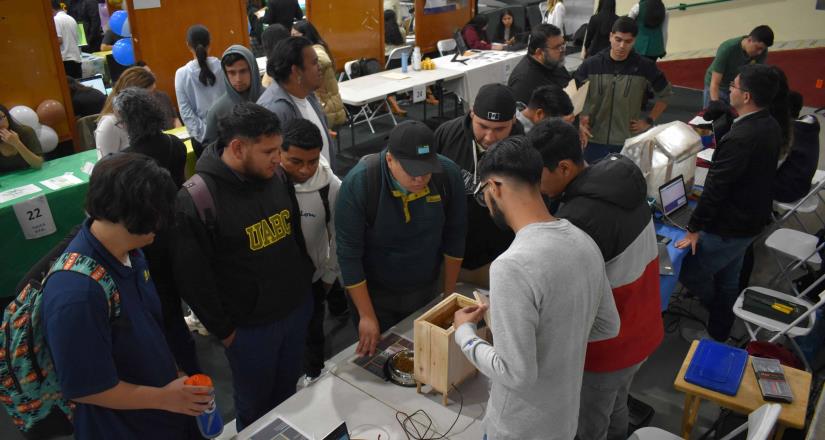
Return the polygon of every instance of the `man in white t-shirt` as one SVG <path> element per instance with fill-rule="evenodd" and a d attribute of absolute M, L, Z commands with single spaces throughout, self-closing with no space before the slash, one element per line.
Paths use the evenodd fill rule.
<path fill-rule="evenodd" d="M 54 20 L 57 37 L 60 44 L 60 50 L 66 74 L 71 77 L 79 79 L 82 78 L 81 49 L 78 45 L 78 27 L 77 22 L 62 9 L 59 0 L 52 0 L 51 2 L 54 15 Z"/>
<path fill-rule="evenodd" d="M 332 139 L 324 111 L 314 93 L 322 84 L 321 71 L 317 55 L 310 41 L 303 37 L 290 37 L 278 42 L 273 49 L 274 55 L 269 57 L 267 64 L 267 73 L 274 81 L 258 99 L 256 103 L 275 113 L 283 125 L 296 118 L 308 119 L 321 130 L 323 142 L 322 153 L 335 170 L 335 158 L 331 151 Z"/>

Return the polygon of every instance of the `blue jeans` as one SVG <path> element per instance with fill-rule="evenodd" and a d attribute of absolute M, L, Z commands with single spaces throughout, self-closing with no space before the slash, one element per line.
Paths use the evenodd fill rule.
<path fill-rule="evenodd" d="M 720 100 L 726 102 L 724 103 L 730 104 L 729 94 L 729 89 L 720 87 L 719 92 L 719 96 Z M 710 93 L 709 88 L 710 87 L 706 86 L 703 91 L 703 109 L 707 108 L 710 101 Z"/>
<path fill-rule="evenodd" d="M 725 237 L 701 231 L 695 255 L 688 255 L 683 262 L 679 279 L 682 284 L 693 294 L 698 297 L 709 312 L 708 323 L 708 334 L 718 341 L 724 341 L 728 338 L 735 319 L 732 309 L 739 293 L 739 279 L 745 252 L 754 237 L 739 238 Z"/>
<path fill-rule="evenodd" d="M 584 157 L 588 164 L 592 164 L 596 162 L 611 153 L 619 153 L 622 149 L 624 145 L 614 145 L 589 142 L 583 152 L 584 153 Z"/>
<path fill-rule="evenodd" d="M 236 427 L 239 432 L 295 393 L 297 381 L 302 372 L 304 351 L 306 344 L 306 336 L 309 322 L 314 306 L 312 296 L 308 294 L 304 303 L 282 319 L 271 323 L 237 328 L 234 341 L 225 351 L 232 372 L 236 415 Z"/>

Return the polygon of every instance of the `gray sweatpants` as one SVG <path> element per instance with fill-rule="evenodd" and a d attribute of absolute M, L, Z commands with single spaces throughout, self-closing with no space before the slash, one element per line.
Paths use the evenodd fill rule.
<path fill-rule="evenodd" d="M 625 440 L 628 436 L 629 411 L 627 405 L 627 400 L 630 386 L 634 376 L 644 361 L 621 370 L 603 373 L 584 372 L 582 384 L 580 407 L 578 422 L 577 439 L 582 440 Z"/>

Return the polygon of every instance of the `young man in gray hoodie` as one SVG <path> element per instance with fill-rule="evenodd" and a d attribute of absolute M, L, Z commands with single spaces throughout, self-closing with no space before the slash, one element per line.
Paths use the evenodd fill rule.
<path fill-rule="evenodd" d="M 238 103 L 247 102 L 255 103 L 264 91 L 254 55 L 249 49 L 240 45 L 231 45 L 223 54 L 221 61 L 221 66 L 224 73 L 225 93 L 213 103 L 207 114 L 206 121 L 206 128 L 203 141 L 204 145 L 217 141 L 218 121 L 230 113 L 233 107 Z"/>
<path fill-rule="evenodd" d="M 477 203 L 488 208 L 494 222 L 501 227 L 509 226 L 516 234 L 511 246 L 492 263 L 490 270 L 490 325 L 495 346 L 476 336 L 476 326 L 488 308 L 483 305 L 461 309 L 454 314 L 455 340 L 467 357 L 492 383 L 484 424 L 488 439 L 572 439 L 576 434 L 580 395 L 587 342 L 615 337 L 619 331 L 619 318 L 599 248 L 588 235 L 565 219 L 557 219 L 548 212 L 541 194 L 542 158 L 523 135 L 505 139 L 485 155 L 478 167 L 480 181 L 475 193 Z"/>
<path fill-rule="evenodd" d="M 304 357 L 305 385 L 311 383 L 321 375 L 324 365 L 324 304 L 327 295 L 332 293 L 340 274 L 335 246 L 334 209 L 341 183 L 340 179 L 333 173 L 329 165 L 321 155 L 322 137 L 321 133 L 313 123 L 305 119 L 295 119 L 286 124 L 281 151 L 281 166 L 287 173 L 294 184 L 296 196 L 300 209 L 302 230 L 309 255 L 315 267 L 315 271 L 312 278 L 313 286 L 314 311 L 309 324 L 306 349 Z"/>
<path fill-rule="evenodd" d="M 287 125 L 292 119 L 301 118 L 309 120 L 321 131 L 323 141 L 322 154 L 329 164 L 334 165 L 334 156 L 330 151 L 332 141 L 325 114 L 318 99 L 314 93 L 322 84 L 321 70 L 317 55 L 310 41 L 303 37 L 290 37 L 278 42 L 267 62 L 267 73 L 274 81 L 259 98 L 256 103 L 275 113 L 282 124 Z"/>

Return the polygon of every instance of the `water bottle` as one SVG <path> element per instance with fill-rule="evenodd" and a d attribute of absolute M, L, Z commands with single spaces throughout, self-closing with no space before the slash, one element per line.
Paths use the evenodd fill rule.
<path fill-rule="evenodd" d="M 216 405 L 213 391 L 211 394 L 212 400 L 208 409 L 196 417 L 198 427 L 203 437 L 209 439 L 215 438 L 222 434 L 224 424 Z M 186 379 L 184 383 L 187 385 L 211 387 L 213 386 L 212 380 L 209 376 L 202 374 L 196 374 Z"/>
<path fill-rule="evenodd" d="M 403 73 L 407 73 L 408 71 L 408 53 L 406 52 L 402 52 L 401 57 L 401 72 Z"/>
<path fill-rule="evenodd" d="M 416 72 L 421 70 L 421 60 L 422 60 L 420 47 L 416 46 L 414 49 L 413 56 L 413 68 Z"/>

